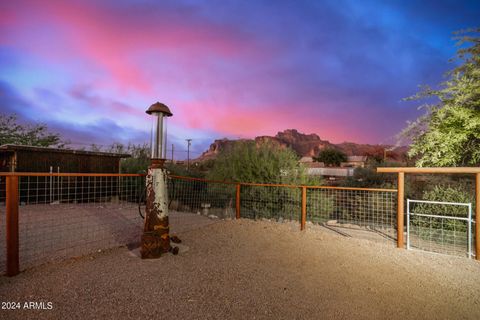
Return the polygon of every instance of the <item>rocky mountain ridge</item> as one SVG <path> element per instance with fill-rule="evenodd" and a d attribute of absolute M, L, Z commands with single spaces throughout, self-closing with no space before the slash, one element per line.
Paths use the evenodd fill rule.
<path fill-rule="evenodd" d="M 345 142 L 338 144 L 331 143 L 327 140 L 323 140 L 316 134 L 304 134 L 299 132 L 295 129 L 288 129 L 278 133 L 274 136 L 258 136 L 253 139 L 257 144 L 268 143 L 273 143 L 283 147 L 289 147 L 295 151 L 300 157 L 310 157 L 317 156 L 320 151 L 326 148 L 332 148 L 340 150 L 349 156 L 357 155 L 361 156 L 365 155 L 383 158 L 385 150 L 387 150 L 387 155 L 389 159 L 399 161 L 403 160 L 407 151 L 408 147 L 394 147 L 390 145 L 382 145 L 360 144 L 349 142 Z M 219 139 L 214 141 L 210 146 L 196 161 L 203 161 L 213 159 L 224 149 L 240 140 Z"/>

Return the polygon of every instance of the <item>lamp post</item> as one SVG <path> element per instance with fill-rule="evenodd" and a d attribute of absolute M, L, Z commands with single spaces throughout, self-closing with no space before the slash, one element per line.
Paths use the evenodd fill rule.
<path fill-rule="evenodd" d="M 166 118 L 172 116 L 170 109 L 164 104 L 157 102 L 150 106 L 146 113 L 153 116 L 154 128 L 152 146 L 151 162 L 146 179 L 146 211 L 144 223 L 144 231 L 141 240 L 141 255 L 142 259 L 159 258 L 162 254 L 171 251 L 169 230 L 168 207 L 167 180 L 167 175 L 164 166 L 166 155 Z"/>

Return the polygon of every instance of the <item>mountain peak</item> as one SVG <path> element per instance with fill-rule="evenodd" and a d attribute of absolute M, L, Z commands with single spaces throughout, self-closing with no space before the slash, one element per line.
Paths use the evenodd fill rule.
<path fill-rule="evenodd" d="M 273 143 L 284 147 L 288 147 L 295 151 L 301 157 L 312 157 L 317 156 L 320 151 L 326 148 L 332 148 L 340 150 L 349 156 L 362 156 L 366 155 L 383 157 L 384 149 L 389 146 L 380 145 L 358 144 L 351 142 L 346 142 L 339 144 L 333 144 L 326 140 L 322 140 L 316 133 L 306 134 L 300 132 L 296 129 L 287 129 L 279 132 L 274 136 L 258 136 L 253 139 L 257 144 L 266 143 Z M 237 142 L 235 140 L 222 139 L 216 140 L 210 145 L 209 149 L 202 154 L 197 160 L 201 161 L 215 158 L 219 152 Z M 401 155 L 405 153 L 404 149 L 395 158 L 401 158 Z"/>

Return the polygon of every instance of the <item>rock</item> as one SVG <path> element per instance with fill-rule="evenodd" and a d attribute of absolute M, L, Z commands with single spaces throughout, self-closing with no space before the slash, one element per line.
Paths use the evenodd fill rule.
<path fill-rule="evenodd" d="M 170 240 L 174 243 L 179 243 L 183 242 L 177 237 L 179 236 L 173 235 L 171 237 L 170 235 Z"/>
<path fill-rule="evenodd" d="M 326 222 L 326 225 L 329 226 L 334 226 L 338 224 L 338 221 L 336 220 L 330 220 Z"/>

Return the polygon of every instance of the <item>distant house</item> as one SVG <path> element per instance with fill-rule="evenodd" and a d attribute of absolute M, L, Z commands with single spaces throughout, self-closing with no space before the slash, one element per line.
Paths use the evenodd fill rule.
<path fill-rule="evenodd" d="M 303 157 L 298 161 L 301 163 L 307 168 L 307 174 L 313 176 L 321 176 L 330 178 L 334 178 L 339 177 L 339 178 L 353 176 L 354 168 L 357 167 L 363 167 L 365 164 L 366 156 L 350 156 L 347 158 L 347 162 L 343 162 L 340 167 L 325 167 L 324 162 L 315 162 L 312 157 Z"/>
<path fill-rule="evenodd" d="M 346 177 L 353 176 L 354 170 L 356 168 L 344 167 L 335 168 L 329 167 L 317 167 L 315 168 L 308 168 L 307 170 L 307 174 L 313 176 L 335 177 Z"/>
<path fill-rule="evenodd" d="M 17 145 L 10 144 L 0 146 L 0 172 L 44 172 L 79 173 L 120 173 L 120 160 L 131 156 L 128 154 L 121 154 L 101 152 L 40 147 Z"/>
<path fill-rule="evenodd" d="M 312 157 L 302 157 L 299 161 L 299 163 L 303 164 L 306 168 L 318 168 L 325 167 L 324 163 L 322 162 L 318 162 L 314 161 Z"/>
<path fill-rule="evenodd" d="M 301 163 L 313 163 L 314 161 L 312 157 L 309 157 L 305 156 L 303 157 L 298 161 Z"/>
<path fill-rule="evenodd" d="M 342 162 L 341 165 L 341 167 L 351 167 L 355 168 L 359 167 L 364 168 L 367 160 L 367 156 L 348 156 L 346 162 Z"/>

